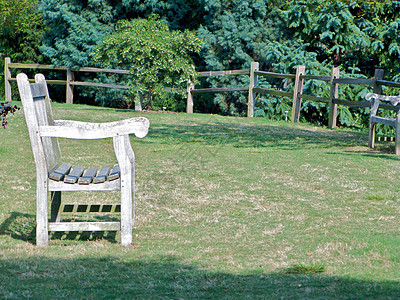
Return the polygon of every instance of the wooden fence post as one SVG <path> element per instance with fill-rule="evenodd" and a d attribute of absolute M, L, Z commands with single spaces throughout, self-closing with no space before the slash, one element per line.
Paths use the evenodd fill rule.
<path fill-rule="evenodd" d="M 382 92 L 382 86 L 377 83 L 378 80 L 383 80 L 384 70 L 382 69 L 376 69 L 375 72 L 374 76 L 373 93 L 377 94 L 381 94 Z M 374 148 L 375 138 L 375 127 L 376 126 L 371 123 L 371 117 L 370 115 L 369 128 L 368 141 L 368 145 L 370 148 Z M 398 131 L 396 129 L 396 141 L 398 140 L 399 137 L 397 135 Z M 371 102 L 371 109 L 373 109 L 372 104 L 374 102 Z M 398 150 L 395 146 L 395 151 L 399 151 Z M 396 124 L 398 124 L 398 120 L 397 119 Z M 397 118 L 400 115 L 397 115 L 396 120 Z M 397 142 L 396 143 L 396 147 L 397 143 Z"/>
<path fill-rule="evenodd" d="M 11 59 L 8 57 L 5 58 L 4 70 L 4 74 L 5 92 L 5 101 L 8 102 L 12 100 L 12 98 L 11 85 L 9 80 L 11 79 L 11 73 L 8 65 L 11 63 Z"/>
<path fill-rule="evenodd" d="M 254 72 L 259 70 L 259 63 L 257 62 L 253 62 L 251 63 L 250 74 L 249 94 L 248 97 L 248 111 L 247 116 L 249 117 L 253 117 L 254 115 L 254 108 L 256 95 L 255 94 L 254 89 L 257 85 L 258 80 L 258 76 L 254 74 Z"/>
<path fill-rule="evenodd" d="M 303 87 L 304 79 L 300 76 L 305 74 L 305 66 L 297 66 L 294 87 L 293 95 L 292 114 L 291 118 L 292 122 L 298 122 L 299 120 L 301 108 L 302 99 L 298 96 L 301 95 L 303 91 Z"/>
<path fill-rule="evenodd" d="M 383 80 L 384 70 L 382 69 L 376 69 L 375 71 L 374 78 L 375 82 L 374 83 L 373 89 L 373 93 L 380 94 L 382 93 L 382 86 L 377 83 L 378 80 Z"/>
<path fill-rule="evenodd" d="M 339 78 L 339 68 L 334 68 L 332 69 L 331 78 L 331 82 L 330 80 L 331 86 L 329 102 L 329 114 L 328 127 L 332 129 L 336 127 L 337 119 L 337 104 L 334 103 L 334 99 L 339 97 L 338 96 L 338 84 L 333 82 L 335 78 L 336 79 Z"/>
<path fill-rule="evenodd" d="M 187 113 L 193 113 L 193 105 L 194 107 L 193 100 L 193 96 L 191 92 L 195 87 L 194 83 L 189 79 L 187 83 Z"/>
<path fill-rule="evenodd" d="M 67 70 L 66 95 L 66 103 L 69 104 L 73 104 L 73 91 L 74 87 L 75 86 L 71 85 L 71 81 L 75 80 L 74 79 L 74 74 L 72 70 L 68 68 Z"/>
<path fill-rule="evenodd" d="M 135 111 L 142 111 L 143 97 L 143 95 L 139 93 L 137 93 L 137 97 L 136 95 L 134 102 Z"/>

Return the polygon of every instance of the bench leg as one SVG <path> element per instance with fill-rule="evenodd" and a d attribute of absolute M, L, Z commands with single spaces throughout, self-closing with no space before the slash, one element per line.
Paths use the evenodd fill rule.
<path fill-rule="evenodd" d="M 399 155 L 400 153 L 400 114 L 397 114 L 396 118 L 395 135 L 395 155 Z"/>
<path fill-rule="evenodd" d="M 113 138 L 114 148 L 115 152 L 121 172 L 121 243 L 123 246 L 127 246 L 131 245 L 133 239 L 132 234 L 133 224 L 132 220 L 133 210 L 132 204 L 133 196 L 133 171 L 132 164 L 130 160 L 130 152 L 131 146 L 129 140 L 129 136 L 128 135 L 124 136 L 118 136 Z"/>
<path fill-rule="evenodd" d="M 51 192 L 51 216 L 50 221 L 53 222 L 59 222 L 61 217 L 61 209 L 60 211 L 61 205 L 61 192 L 59 191 L 53 192 L 55 191 Z"/>
<path fill-rule="evenodd" d="M 132 218 L 132 193 L 131 176 L 126 176 L 123 180 L 121 175 L 121 243 L 123 246 L 127 246 L 131 245 L 132 241 L 132 231 L 133 227 Z"/>
<path fill-rule="evenodd" d="M 375 133 L 376 123 L 374 123 L 370 122 L 369 129 L 369 136 L 368 145 L 370 148 L 374 148 L 375 137 Z"/>
<path fill-rule="evenodd" d="M 37 187 L 37 204 L 36 211 L 37 209 L 36 222 L 36 243 L 38 247 L 48 247 L 48 226 L 47 203 L 47 185 L 38 180 Z"/>
<path fill-rule="evenodd" d="M 132 201 L 131 199 L 132 205 L 132 227 L 135 223 L 135 155 L 130 143 L 129 136 L 126 137 L 127 148 L 126 146 L 127 154 L 127 155 L 129 159 L 131 170 L 131 189 Z"/>

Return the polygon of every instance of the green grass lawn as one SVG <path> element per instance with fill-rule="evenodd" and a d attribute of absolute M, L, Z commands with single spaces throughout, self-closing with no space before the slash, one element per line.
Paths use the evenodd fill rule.
<path fill-rule="evenodd" d="M 331 130 L 310 125 L 268 121 L 262 118 L 249 119 L 195 114 L 141 113 L 77 105 L 54 104 L 56 118 L 100 122 L 143 116 L 150 120 L 151 128 L 145 139 L 131 138 L 136 157 L 136 222 L 134 228 L 134 244 L 127 248 L 120 246 L 118 234 L 110 233 L 99 234 L 83 233 L 52 234 L 49 248 L 37 249 L 35 245 L 35 167 L 22 111 L 10 118 L 8 128 L 0 132 L 0 298 L 73 299 L 135 298 L 142 299 L 400 299 L 400 158 L 392 154 L 394 143 L 380 142 L 375 150 L 367 149 L 367 135 L 344 130 Z M 115 163 L 111 140 L 89 141 L 61 140 L 64 161 L 85 166 Z M 91 203 L 118 199 L 118 193 L 65 194 L 64 200 L 73 203 L 85 197 Z"/>

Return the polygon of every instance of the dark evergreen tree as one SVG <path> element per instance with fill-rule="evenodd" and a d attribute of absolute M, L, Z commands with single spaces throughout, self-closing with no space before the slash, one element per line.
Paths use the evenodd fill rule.
<path fill-rule="evenodd" d="M 204 46 L 201 53 L 201 57 L 204 61 L 204 68 L 208 70 L 224 70 L 249 68 L 252 61 L 259 61 L 261 70 L 271 69 L 272 64 L 266 58 L 264 52 L 270 40 L 281 41 L 281 33 L 277 30 L 276 23 L 278 17 L 276 9 L 265 1 L 215 0 L 205 0 L 205 6 L 206 15 L 204 21 L 199 30 L 199 35 L 204 41 Z M 240 115 L 244 115 L 246 110 L 246 95 L 243 93 L 234 93 L 230 94 L 219 94 L 215 96 L 215 101 L 219 106 L 222 112 L 226 114 Z M 221 86 L 243 86 L 248 85 L 248 76 L 239 76 L 237 77 L 213 77 L 208 80 L 210 85 L 214 87 Z"/>
<path fill-rule="evenodd" d="M 84 1 L 74 0 L 70 1 L 64 0 L 42 0 L 41 8 L 44 16 L 44 23 L 46 27 L 46 33 L 41 50 L 45 56 L 49 58 L 54 65 L 61 65 L 76 68 L 87 66 L 102 66 L 101 62 L 95 63 L 92 58 L 95 48 L 102 42 L 104 38 L 112 34 L 118 21 L 125 20 L 132 20 L 137 18 L 146 17 L 153 13 L 159 13 L 172 29 L 187 29 L 198 27 L 202 14 L 202 7 L 197 0 L 186 1 L 182 0 L 171 1 L 167 0 L 158 1 L 150 0 L 141 1 L 137 0 L 90 0 Z M 126 98 L 126 93 L 119 90 L 106 90 L 99 88 L 83 88 L 79 87 L 75 90 L 78 94 L 77 101 L 93 104 L 97 103 L 101 105 L 123 107 L 125 102 L 120 100 Z M 95 81 L 124 84 L 126 78 L 118 76 L 106 76 L 100 75 Z M 81 74 L 86 80 L 90 80 L 87 74 Z"/>
<path fill-rule="evenodd" d="M 161 1 L 149 0 L 144 1 L 134 0 L 90 0 L 84 1 L 74 0 L 70 1 L 64 0 L 42 0 L 42 9 L 46 33 L 44 40 L 44 45 L 40 48 L 44 54 L 51 59 L 52 63 L 56 65 L 64 65 L 70 67 L 92 66 L 91 55 L 98 44 L 108 35 L 113 32 L 118 21 L 147 17 L 154 13 L 160 15 L 167 23 L 172 30 L 195 29 L 199 26 L 202 13 L 202 7 L 197 0 L 186 1 L 182 0 L 169 1 L 165 0 Z"/>
<path fill-rule="evenodd" d="M 305 64 L 307 73 L 329 75 L 331 68 L 340 65 L 342 77 L 349 73 L 353 76 L 370 77 L 376 67 L 385 66 L 389 77 L 396 78 L 400 72 L 398 67 L 399 57 L 398 39 L 399 1 L 360 1 L 344 0 L 340 1 L 326 0 L 301 1 L 295 0 L 281 1 L 266 1 L 205 0 L 206 16 L 198 34 L 205 40 L 202 56 L 207 70 L 248 68 L 250 61 L 258 61 L 262 70 L 272 70 L 276 72 L 294 73 L 296 64 Z M 290 99 L 265 96 L 258 99 L 255 106 L 259 108 L 257 114 L 282 118 L 284 109 L 290 109 Z M 215 99 L 224 113 L 245 114 L 246 94 L 215 95 Z M 310 121 L 325 123 L 326 119 L 326 105 L 313 102 L 304 102 L 302 115 Z M 347 99 L 361 100 L 367 91 L 364 87 L 347 88 L 342 86 L 341 95 Z M 234 79 L 230 78 L 213 78 L 209 80 L 210 85 L 246 85 L 245 78 Z M 323 95 L 329 93 L 322 83 L 311 81 L 305 85 L 305 91 L 314 94 Z M 340 107 L 339 112 L 341 124 L 353 124 L 355 120 L 347 107 Z M 284 89 L 290 87 L 290 82 L 263 81 L 261 85 Z"/>
<path fill-rule="evenodd" d="M 73 1 L 61 0 L 57 1 L 49 0 L 44 0 L 42 3 L 42 9 L 44 16 L 44 23 L 47 28 L 43 46 L 41 48 L 42 53 L 50 58 L 53 64 L 58 66 L 61 65 L 73 68 L 75 67 L 92 66 L 90 55 L 107 34 L 111 33 L 113 29 L 113 19 L 114 15 L 112 7 L 106 0 Z"/>

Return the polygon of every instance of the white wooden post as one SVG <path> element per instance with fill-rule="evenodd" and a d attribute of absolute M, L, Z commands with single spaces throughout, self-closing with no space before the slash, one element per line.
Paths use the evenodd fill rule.
<path fill-rule="evenodd" d="M 11 64 L 11 59 L 8 57 L 5 58 L 4 70 L 4 74 L 5 92 L 5 101 L 9 102 L 10 100 L 11 102 L 12 98 L 11 85 L 9 80 L 11 79 L 11 73 L 9 67 L 10 62 Z"/>
<path fill-rule="evenodd" d="M 193 113 L 193 105 L 194 107 L 193 100 L 193 96 L 191 92 L 195 87 L 194 83 L 189 79 L 187 83 L 187 113 Z"/>
<path fill-rule="evenodd" d="M 379 107 L 378 103 L 380 103 L 376 100 L 371 102 L 371 107 L 370 112 L 369 129 L 369 133 L 368 144 L 370 148 L 374 148 L 375 140 L 375 135 L 376 123 L 372 121 L 372 116 L 376 116 Z M 376 69 L 375 71 L 374 78 L 375 82 L 374 83 L 373 89 L 373 93 L 377 94 L 381 94 L 382 92 L 382 86 L 377 83 L 378 80 L 382 80 L 383 79 L 384 71 L 383 69 Z M 400 131 L 396 130 L 396 140 L 399 133 L 399 132 Z M 396 141 L 395 151 L 396 153 L 398 146 L 397 148 L 397 143 Z M 399 116 L 397 114 L 396 118 Z"/>
<path fill-rule="evenodd" d="M 303 87 L 304 79 L 300 76 L 305 74 L 305 66 L 297 66 L 295 79 L 293 95 L 292 114 L 291 118 L 292 122 L 298 122 L 299 120 L 301 108 L 302 99 L 298 96 L 301 95 L 303 91 Z"/>
<path fill-rule="evenodd" d="M 338 96 L 338 84 L 333 82 L 333 80 L 339 78 L 339 68 L 334 68 L 332 69 L 331 78 L 331 90 L 329 102 L 329 114 L 328 127 L 332 129 L 336 127 L 337 123 L 337 104 L 334 103 L 334 99 L 339 97 Z"/>
<path fill-rule="evenodd" d="M 132 179 L 133 174 L 131 158 L 129 157 L 128 153 L 130 146 L 129 135 L 119 135 L 113 138 L 114 148 L 115 152 L 121 172 L 121 243 L 123 246 L 127 246 L 131 245 L 133 239 L 132 235 L 133 217 L 133 197 L 132 193 L 133 189 L 133 177 Z"/>
<path fill-rule="evenodd" d="M 138 93 L 137 96 L 136 98 L 135 96 L 135 111 L 142 111 L 142 107 L 143 95 Z"/>
<path fill-rule="evenodd" d="M 29 101 L 29 99 L 33 99 L 28 77 L 22 73 L 17 76 L 17 83 L 18 85 L 24 113 L 27 125 L 36 167 L 36 183 L 37 187 L 36 192 L 36 239 L 38 247 L 48 247 L 48 227 L 47 204 L 48 183 L 46 159 L 41 138 L 39 134 L 39 125 L 37 115 L 31 112 L 36 112 L 34 101 Z"/>
<path fill-rule="evenodd" d="M 74 87 L 75 86 L 71 85 L 71 81 L 75 80 L 74 79 L 74 74 L 72 70 L 68 68 L 67 70 L 67 74 L 66 91 L 66 103 L 69 104 L 73 104 L 73 91 Z"/>
<path fill-rule="evenodd" d="M 254 115 L 255 95 L 254 89 L 257 85 L 258 79 L 258 77 L 254 72 L 259 70 L 259 63 L 257 62 L 253 62 L 251 63 L 250 74 L 249 93 L 248 98 L 248 111 L 247 116 L 249 117 L 253 117 Z"/>

